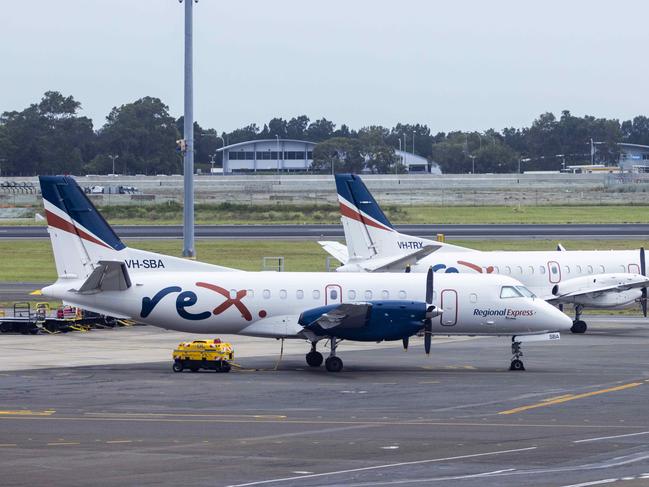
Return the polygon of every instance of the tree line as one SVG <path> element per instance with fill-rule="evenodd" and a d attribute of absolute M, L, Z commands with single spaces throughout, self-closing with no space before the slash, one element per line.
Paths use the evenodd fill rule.
<path fill-rule="evenodd" d="M 394 150 L 400 147 L 438 164 L 444 173 L 492 172 L 496 173 L 515 172 L 523 159 L 523 170 L 558 170 L 563 165 L 590 162 L 590 139 L 598 142 L 595 157 L 598 162 L 615 163 L 619 155 L 618 142 L 624 142 L 649 145 L 649 118 L 641 115 L 626 121 L 588 116 L 578 117 L 565 110 L 557 117 L 551 113 L 541 114 L 529 127 L 473 132 L 457 131 L 432 133 L 427 125 L 398 123 L 395 127 L 369 126 L 355 130 L 323 118 L 311 121 L 305 114 L 287 120 L 277 117 L 260 127 L 255 123 L 226 133 L 194 124 L 194 145 L 196 167 L 207 169 L 212 162 L 221 165 L 221 155 L 215 151 L 222 146 L 250 140 L 285 138 L 316 142 L 312 172 L 346 171 L 359 172 L 364 169 L 374 172 L 404 171 Z M 20 111 L 5 111 L 0 117 L 0 176 L 29 176 L 39 174 L 110 174 L 115 163 L 115 172 L 122 174 L 178 174 L 182 172 L 182 155 L 177 151 L 176 140 L 183 138 L 183 118 L 173 118 L 164 102 L 154 97 L 145 97 L 112 109 L 102 127 L 95 129 L 92 120 L 80 114 L 81 104 L 73 98 L 54 91 L 47 91 L 41 100 Z"/>

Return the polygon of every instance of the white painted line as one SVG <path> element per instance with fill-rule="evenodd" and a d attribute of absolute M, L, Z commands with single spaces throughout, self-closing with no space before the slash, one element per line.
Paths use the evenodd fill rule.
<path fill-rule="evenodd" d="M 226 487 L 245 487 L 266 484 L 284 482 L 312 478 L 367 471 L 405 466 L 456 460 L 489 456 L 501 455 L 502 454 L 536 450 L 536 446 L 523 448 L 488 452 L 473 454 L 415 461 L 387 464 L 360 468 L 326 472 L 315 474 L 266 480 L 239 484 L 230 485 Z"/>
<path fill-rule="evenodd" d="M 642 432 L 634 433 L 619 435 L 602 437 L 592 438 L 580 440 L 573 441 L 574 444 L 591 442 L 604 440 L 621 438 L 645 435 L 649 434 L 649 431 Z"/>
<path fill-rule="evenodd" d="M 620 479 L 614 478 L 612 479 L 604 479 L 604 480 L 588 482 L 563 486 L 561 487 L 586 487 L 590 486 L 606 484 L 618 481 Z"/>

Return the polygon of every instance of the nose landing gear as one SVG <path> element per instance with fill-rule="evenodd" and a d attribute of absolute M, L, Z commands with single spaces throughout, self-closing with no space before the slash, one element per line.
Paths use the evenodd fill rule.
<path fill-rule="evenodd" d="M 512 337 L 512 343 L 511 348 L 513 357 L 510 366 L 510 371 L 524 371 L 525 369 L 524 364 L 520 358 L 524 355 L 523 354 L 521 346 L 521 342 L 516 341 L 516 337 Z"/>

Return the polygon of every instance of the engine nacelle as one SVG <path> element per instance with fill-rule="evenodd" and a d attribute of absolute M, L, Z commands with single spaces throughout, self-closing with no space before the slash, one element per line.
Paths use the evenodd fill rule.
<path fill-rule="evenodd" d="M 555 285 L 552 290 L 552 294 L 558 297 L 564 303 L 580 304 L 587 307 L 604 308 L 624 307 L 634 304 L 641 296 L 641 288 L 624 288 L 645 281 L 644 276 L 633 274 L 598 274 L 589 276 L 580 277 L 567 280 Z"/>
<path fill-rule="evenodd" d="M 316 321 L 328 313 L 334 313 L 342 306 L 339 304 L 328 305 L 308 310 L 302 313 L 298 322 L 302 326 L 320 336 L 334 336 L 338 338 L 359 341 L 386 341 L 399 340 L 416 334 L 423 326 L 427 311 L 427 305 L 422 302 L 392 300 L 394 301 L 372 301 L 356 304 L 360 307 L 365 306 L 362 316 L 350 317 L 348 321 L 344 317 L 338 325 L 330 327 L 323 327 Z"/>

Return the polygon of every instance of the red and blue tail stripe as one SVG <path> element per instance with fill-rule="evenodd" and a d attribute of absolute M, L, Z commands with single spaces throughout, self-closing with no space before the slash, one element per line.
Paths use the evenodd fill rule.
<path fill-rule="evenodd" d="M 45 209 L 48 226 L 76 235 L 83 240 L 108 248 L 120 250 L 126 247 L 97 210 L 73 178 L 66 176 L 39 176 L 42 195 L 45 205 Z"/>
<path fill-rule="evenodd" d="M 389 231 L 394 231 L 393 227 L 359 176 L 351 174 L 336 174 L 335 178 L 341 214 L 344 216 L 360 222 L 366 225 L 379 229 Z"/>

